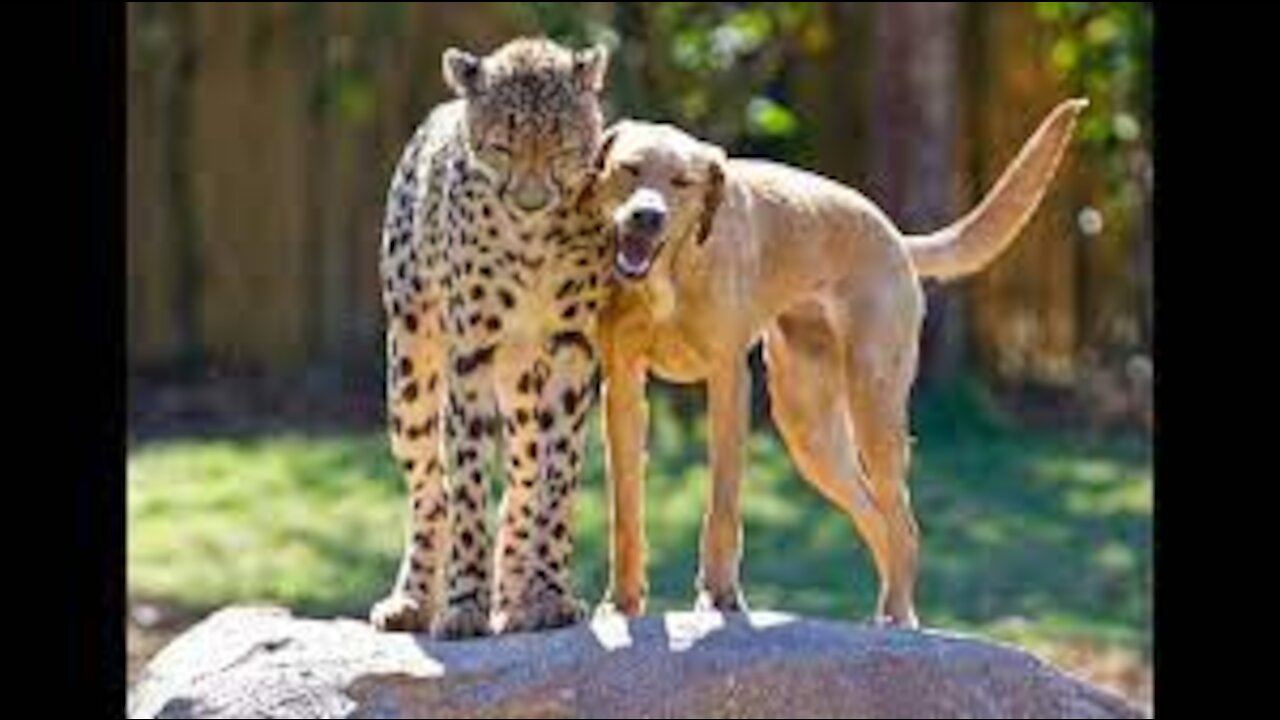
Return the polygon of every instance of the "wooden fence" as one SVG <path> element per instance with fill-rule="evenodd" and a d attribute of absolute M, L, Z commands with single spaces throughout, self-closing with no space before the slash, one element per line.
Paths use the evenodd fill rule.
<path fill-rule="evenodd" d="M 452 43 L 483 51 L 524 30 L 506 3 L 129 3 L 128 27 L 128 346 L 131 369 L 162 368 L 195 363 L 288 372 L 316 362 L 372 369 L 380 362 L 380 308 L 376 270 L 379 225 L 387 180 L 402 144 L 428 108 L 445 96 L 439 73 L 439 54 Z M 1109 217 L 1102 235 L 1085 236 L 1076 229 L 1080 208 L 1099 202 L 1100 170 L 1089 158 L 1074 154 L 1019 245 L 986 274 L 959 287 L 971 357 L 986 374 L 1050 379 L 1069 376 L 1082 348 L 1106 338 L 1136 336 L 1144 299 L 1141 272 L 1134 269 L 1134 219 Z M 962 208 L 975 201 L 1063 92 L 1048 70 L 1041 30 L 1024 3 L 995 3 L 966 17 L 957 187 Z M 823 150 L 810 159 L 814 168 L 867 189 L 875 184 L 867 175 L 867 97 L 865 3 L 822 3 L 832 19 L 828 48 L 787 76 L 792 95 Z"/>

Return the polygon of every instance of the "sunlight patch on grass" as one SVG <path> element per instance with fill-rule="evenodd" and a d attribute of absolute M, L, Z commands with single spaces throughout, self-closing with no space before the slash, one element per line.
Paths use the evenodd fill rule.
<path fill-rule="evenodd" d="M 1149 646 L 1151 470 L 1148 452 L 1130 443 L 1058 437 L 950 418 L 925 405 L 913 462 L 912 493 L 924 540 L 918 605 L 927 624 L 1011 636 L 1013 629 L 1043 638 L 1079 638 L 1140 650 Z M 361 614 L 391 586 L 399 556 L 407 511 L 402 480 L 380 432 L 343 436 L 154 442 L 133 449 L 128 460 L 128 566 L 130 594 L 202 608 L 249 600 L 287 603 L 308 614 Z M 850 520 L 798 476 L 779 437 L 762 427 L 750 439 L 743 490 L 744 540 L 743 575 L 748 601 L 755 607 L 863 621 L 873 610 L 877 589 L 872 563 Z M 651 610 L 688 609 L 693 600 L 700 528 L 710 481 L 706 460 L 706 422 L 679 423 L 671 403 L 658 397 L 653 404 L 650 455 L 646 484 Z M 590 603 L 601 597 L 607 583 L 609 541 L 598 411 L 594 411 L 584 481 L 576 503 L 574 572 L 579 593 Z"/>
<path fill-rule="evenodd" d="M 137 593 L 202 607 L 249 599 L 287 602 L 318 611 L 353 610 L 388 580 L 398 554 L 403 510 L 398 495 L 398 483 L 368 437 L 321 440 L 285 437 L 247 442 L 169 443 L 147 447 L 131 456 L 127 465 L 129 526 L 127 542 L 129 585 Z"/>

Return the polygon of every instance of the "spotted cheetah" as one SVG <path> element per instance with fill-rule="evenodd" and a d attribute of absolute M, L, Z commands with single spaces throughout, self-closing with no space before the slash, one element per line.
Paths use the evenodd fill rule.
<path fill-rule="evenodd" d="M 601 224 L 577 205 L 602 133 L 601 95 L 608 57 L 603 47 L 572 51 L 546 39 L 521 38 L 482 58 L 452 47 L 443 54 L 443 76 L 457 97 L 433 109 L 405 147 L 389 186 L 380 262 L 386 318 L 387 406 L 391 447 L 410 488 L 411 515 L 402 562 L 392 593 L 370 610 L 371 623 L 382 630 L 429 631 L 438 638 L 460 638 L 495 632 L 527 631 L 571 624 L 583 617 L 583 606 L 574 596 L 569 572 L 573 496 L 584 461 L 586 416 L 598 387 L 596 320 L 610 267 Z M 489 459 L 500 438 L 506 479 L 494 550 L 491 554 L 486 517 Z"/>

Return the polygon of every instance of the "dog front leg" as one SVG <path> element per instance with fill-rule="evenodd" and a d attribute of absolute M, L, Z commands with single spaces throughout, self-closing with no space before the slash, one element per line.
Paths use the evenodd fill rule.
<path fill-rule="evenodd" d="M 740 486 L 743 473 L 745 446 L 749 430 L 749 372 L 744 358 L 736 357 L 732 361 L 719 364 L 720 372 L 713 372 L 709 380 L 711 486 L 707 511 L 703 522 L 696 608 L 702 610 L 738 611 L 746 609 L 739 582 L 739 568 L 742 539 L 740 500 Z"/>
<path fill-rule="evenodd" d="M 602 607 L 634 616 L 643 615 L 647 594 L 644 522 L 644 480 L 647 457 L 648 404 L 645 395 L 647 371 L 641 363 L 623 361 L 606 351 L 603 396 L 606 445 L 606 470 L 609 498 L 611 541 L 610 545 L 611 579 Z"/>

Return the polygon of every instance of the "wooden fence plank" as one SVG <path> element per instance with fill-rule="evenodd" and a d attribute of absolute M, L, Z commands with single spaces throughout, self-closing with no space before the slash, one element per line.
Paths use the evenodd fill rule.
<path fill-rule="evenodd" d="M 382 324 L 377 275 L 378 236 L 388 177 L 406 138 L 432 105 L 448 97 L 440 77 L 439 56 L 451 44 L 484 53 L 525 28 L 500 4 L 426 3 L 374 6 L 363 3 L 197 3 L 182 5 L 137 3 L 129 6 L 127 291 L 129 359 L 132 367 L 173 365 L 197 350 L 213 365 L 240 365 L 289 372 L 311 362 L 341 362 L 360 369 L 379 365 Z M 1079 349 L 1125 332 L 1139 309 L 1132 229 L 1108 207 L 1103 236 L 1085 240 L 1076 228 L 1076 211 L 1098 201 L 1104 168 L 1074 149 L 1043 205 L 1016 246 L 987 272 L 965 285 L 968 333 L 980 365 L 990 375 L 1068 378 Z M 1041 118 L 1065 93 L 1049 71 L 1043 32 L 1026 4 L 986 3 L 978 14 L 975 64 L 983 80 L 961 89 L 961 177 L 967 198 L 986 190 Z M 866 118 L 841 116 L 868 110 L 867 49 L 847 40 L 867 37 L 869 10 L 826 3 L 837 45 L 792 75 L 800 114 L 813 120 L 820 151 L 814 167 L 869 190 Z M 366 73 L 372 85 L 372 116 L 345 118 L 335 104 L 316 104 L 320 83 L 342 68 Z M 187 78 L 180 59 L 190 52 L 196 64 Z M 610 3 L 594 8 L 608 17 Z M 190 16 L 189 38 L 181 21 Z"/>

